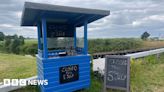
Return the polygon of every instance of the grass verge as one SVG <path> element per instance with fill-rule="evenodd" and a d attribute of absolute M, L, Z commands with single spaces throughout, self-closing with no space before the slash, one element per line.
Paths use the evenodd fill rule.
<path fill-rule="evenodd" d="M 0 53 L 0 81 L 1 81 L 6 78 L 8 79 L 10 78 L 14 79 L 12 78 L 25 78 L 30 77 L 36 75 L 36 58 L 32 57 L 28 57 L 19 55 L 9 54 L 4 54 Z"/>
<path fill-rule="evenodd" d="M 159 59 L 157 59 L 155 55 L 150 56 L 143 58 L 131 61 L 131 71 L 130 84 L 131 92 L 164 92 L 164 53 L 162 54 L 161 54 Z M 36 69 L 35 58 L 33 58 L 22 56 L 15 55 L 9 54 L 0 54 L 0 78 L 1 80 L 5 78 L 24 78 L 32 76 L 36 74 Z M 78 92 L 102 92 L 103 86 L 103 81 L 96 77 L 92 74 L 91 77 L 91 86 L 87 89 L 85 89 Z M 38 87 L 36 86 L 28 86 L 23 88 L 12 92 L 39 92 Z M 123 91 L 112 90 L 108 90 L 108 92 L 121 92 Z"/>

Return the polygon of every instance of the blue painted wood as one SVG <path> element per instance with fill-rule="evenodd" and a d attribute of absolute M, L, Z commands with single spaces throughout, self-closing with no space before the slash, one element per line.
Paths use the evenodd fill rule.
<path fill-rule="evenodd" d="M 55 51 L 48 52 L 47 45 L 47 40 L 46 23 L 46 19 L 42 18 L 42 22 L 41 20 L 42 26 L 42 30 L 43 36 L 42 34 L 43 40 L 43 47 L 44 47 L 42 51 L 38 50 L 39 55 L 37 57 L 37 66 L 38 79 L 43 80 L 47 79 L 49 83 L 49 85 L 40 85 L 41 92 L 70 92 L 84 88 L 85 88 L 89 87 L 90 83 L 90 56 L 89 56 L 87 51 L 88 46 L 87 39 L 87 20 L 84 24 L 84 47 L 82 50 L 83 55 L 72 56 L 58 57 L 48 58 L 49 54 L 49 53 L 53 53 Z M 78 65 L 79 67 L 79 79 L 76 81 L 66 83 L 62 84 L 60 84 L 59 71 L 60 67 L 66 66 L 70 66 L 68 65 Z M 74 46 L 76 49 L 76 35 L 74 35 Z M 39 27 L 38 25 L 38 30 L 40 30 Z M 76 29 L 75 32 L 74 34 L 76 34 Z M 38 31 L 38 36 L 39 36 L 39 32 Z M 38 39 L 38 42 L 39 40 L 40 36 Z M 40 48 L 39 45 L 38 48 Z"/>
<path fill-rule="evenodd" d="M 38 54 L 36 54 L 40 57 L 43 57 L 43 51 L 39 49 L 38 50 Z"/>
<path fill-rule="evenodd" d="M 38 78 L 42 80 L 47 79 L 48 79 L 49 85 L 41 85 L 41 88 L 40 88 L 42 92 L 71 92 L 80 89 L 89 87 L 90 83 L 90 56 L 88 55 L 83 55 L 81 56 L 73 56 L 58 58 L 50 58 L 44 59 L 46 58 L 39 58 L 41 57 L 37 56 L 37 62 Z M 59 68 L 64 66 L 68 66 L 69 65 L 78 65 L 79 67 L 79 80 L 63 84 L 60 84 L 59 72 Z"/>
<path fill-rule="evenodd" d="M 61 62 L 59 60 L 56 60 L 57 63 L 50 63 L 50 64 L 47 64 L 47 63 L 43 65 L 44 69 L 45 67 L 53 67 L 53 66 L 68 66 L 70 64 L 69 61 L 67 60 L 66 61 L 62 60 Z M 75 64 L 80 64 L 80 61 L 81 63 L 86 64 L 87 62 L 85 62 L 87 60 L 89 61 L 88 59 L 82 59 L 85 60 L 83 63 L 82 60 L 75 60 L 74 62 L 73 60 L 70 60 L 71 61 L 71 64 L 74 64 L 75 65 Z M 64 62 L 62 63 L 62 62 Z M 79 63 L 78 63 L 79 62 Z M 89 62 L 88 62 L 89 63 Z"/>
<path fill-rule="evenodd" d="M 82 81 L 74 82 L 67 84 L 56 86 L 47 88 L 43 86 L 42 85 L 42 90 L 45 92 L 70 92 L 78 90 L 76 89 L 88 88 L 90 84 L 90 82 L 88 82 L 89 80 L 90 79 Z"/>
<path fill-rule="evenodd" d="M 87 27 L 88 21 L 86 20 L 84 24 L 84 54 L 88 54 L 88 45 L 87 32 Z"/>
<path fill-rule="evenodd" d="M 41 58 L 37 56 L 38 59 L 42 59 L 43 61 L 40 63 L 44 63 L 42 62 L 47 63 L 51 63 L 56 62 L 59 61 L 57 62 L 64 61 L 68 61 L 75 60 L 79 61 L 77 60 L 82 61 L 82 59 L 84 64 L 84 62 L 88 62 L 89 61 L 84 61 L 85 59 L 90 60 L 90 55 L 79 55 L 75 56 L 71 56 L 59 57 L 50 58 L 46 59 L 47 58 Z M 62 62 L 61 62 L 62 64 L 64 63 Z"/>
<path fill-rule="evenodd" d="M 24 26 L 36 26 L 36 22 L 40 20 L 41 20 L 41 16 L 44 15 L 46 18 L 51 19 L 57 19 L 62 21 L 63 20 L 69 23 L 70 24 L 77 24 L 77 26 L 83 26 L 83 23 L 82 22 L 87 18 L 89 18 L 93 16 L 97 16 L 96 17 L 94 21 L 93 19 L 88 21 L 90 23 L 106 16 L 110 14 L 110 11 L 104 10 L 87 9 L 72 7 L 58 6 L 54 5 L 40 4 L 36 3 L 26 2 L 24 6 L 25 6 L 24 9 L 22 19 L 21 25 Z"/>
<path fill-rule="evenodd" d="M 76 41 L 77 41 L 76 36 L 76 27 L 74 27 L 74 48 L 76 49 L 77 46 L 75 45 L 77 44 Z"/>
<path fill-rule="evenodd" d="M 46 91 L 47 92 L 69 92 L 74 91 L 80 88 L 83 88 L 84 85 L 87 85 L 88 87 L 89 83 L 89 81 L 88 83 L 89 79 L 87 80 L 75 82 L 73 82 L 71 83 L 58 86 L 52 87 L 47 88 L 43 87 Z"/>
<path fill-rule="evenodd" d="M 59 86 L 59 77 L 55 77 L 51 76 L 52 77 L 46 78 L 49 82 L 49 86 L 53 86 L 51 84 L 55 82 L 56 83 L 58 83 Z M 80 77 L 80 81 L 81 80 L 89 79 L 90 77 L 90 73 L 88 71 L 88 74 Z M 42 76 L 38 77 L 41 79 L 44 79 L 44 77 Z M 40 75 L 41 75 L 41 74 L 40 73 Z M 55 85 L 56 85 L 57 84 L 55 84 Z"/>
<path fill-rule="evenodd" d="M 43 73 L 39 68 L 38 70 L 38 74 L 42 75 L 40 76 L 44 78 L 45 76 L 47 79 L 59 78 L 60 77 L 55 75 L 59 75 L 59 71 L 58 73 L 59 69 L 53 72 L 49 73 Z M 80 75 L 83 75 L 90 74 L 90 71 L 87 71 L 91 68 L 89 67 L 87 68 L 81 69 L 79 72 Z M 46 76 L 47 76 L 48 77 L 46 77 Z M 55 76 L 55 77 L 54 78 L 54 76 Z"/>
<path fill-rule="evenodd" d="M 37 62 L 37 66 L 39 66 L 36 68 L 40 70 L 43 75 L 43 73 L 46 74 L 53 73 L 53 72 L 58 70 L 58 66 L 50 67 L 46 68 L 48 67 L 44 68 L 43 68 L 41 64 Z M 82 63 L 78 65 L 82 68 L 78 69 L 81 71 L 87 69 L 87 71 L 90 67 L 90 64 L 88 63 Z"/>
<path fill-rule="evenodd" d="M 38 48 L 37 63 L 38 79 L 42 80 L 47 79 L 49 80 L 49 84 L 48 86 L 42 85 L 40 85 L 41 92 L 69 92 L 89 87 L 90 83 L 90 56 L 88 55 L 88 51 L 87 30 L 87 24 L 106 16 L 109 15 L 109 11 L 96 10 L 90 9 L 75 8 L 71 7 L 57 6 L 48 5 L 33 3 L 28 3 L 25 3 L 24 17 L 23 15 L 21 26 L 36 26 L 37 24 L 38 32 Z M 68 28 L 64 27 L 61 28 L 65 28 L 67 29 L 62 29 L 68 34 L 60 35 L 56 35 L 56 37 L 60 36 L 64 37 L 66 36 L 70 37 L 70 35 L 68 36 L 69 33 L 73 34 L 73 29 L 74 31 L 74 48 L 75 48 L 78 55 L 76 56 L 72 56 L 58 57 L 59 55 L 57 54 L 61 51 L 48 51 L 47 44 L 47 37 L 49 37 L 53 33 L 55 29 L 59 29 L 56 31 L 61 31 L 60 28 L 63 24 L 68 24 Z M 63 84 L 60 84 L 59 71 L 60 67 L 66 66 L 70 66 L 71 65 L 78 65 L 79 67 L 79 80 L 77 81 L 67 83 Z M 78 27 L 83 26 L 84 24 L 84 48 L 77 48 L 76 37 L 76 27 Z M 54 27 L 53 31 L 48 28 L 47 30 L 47 27 L 48 24 Z M 54 24 L 57 23 L 64 23 L 60 26 Z M 43 45 L 41 45 L 41 34 L 43 41 Z M 52 25 L 48 22 L 52 21 Z M 70 29 L 70 26 L 72 30 L 68 30 Z M 71 31 L 72 32 L 67 32 L 67 31 Z M 57 32 L 54 33 L 57 34 Z M 72 34 L 71 37 L 73 36 Z M 43 48 L 42 50 L 40 49 Z"/>
<path fill-rule="evenodd" d="M 47 38 L 46 25 L 46 19 L 44 18 L 42 18 L 42 30 L 43 36 L 42 34 L 43 38 L 43 56 L 44 58 L 48 58 L 48 54 L 47 43 Z"/>
<path fill-rule="evenodd" d="M 90 76 L 89 75 L 85 76 L 87 75 L 80 77 L 81 78 L 77 81 L 69 82 L 70 83 L 60 84 L 61 83 L 57 80 L 59 80 L 59 78 L 54 78 L 48 79 L 49 83 L 48 81 L 48 85 L 43 86 L 46 88 L 55 87 L 58 85 L 59 87 L 59 85 L 63 85 L 67 84 L 74 83 L 81 81 L 89 81 L 90 79 L 89 78 Z"/>
<path fill-rule="evenodd" d="M 41 40 L 40 37 L 41 37 L 41 29 L 40 29 L 41 27 L 40 27 L 40 23 L 37 23 L 37 33 L 38 33 L 38 49 L 41 49 Z M 38 50 L 39 51 L 39 50 Z M 38 53 L 39 53 L 39 52 Z"/>
<path fill-rule="evenodd" d="M 55 73 L 53 72 L 58 70 L 58 67 L 53 67 L 55 68 L 48 68 L 42 69 L 44 68 L 37 68 L 41 70 L 42 70 L 44 74 Z M 85 66 L 83 66 L 80 64 L 81 69 L 80 67 L 79 71 L 82 71 L 86 69 L 88 70 L 90 67 L 90 65 L 89 64 L 85 64 Z M 53 71 L 52 72 L 52 70 L 53 70 Z"/>

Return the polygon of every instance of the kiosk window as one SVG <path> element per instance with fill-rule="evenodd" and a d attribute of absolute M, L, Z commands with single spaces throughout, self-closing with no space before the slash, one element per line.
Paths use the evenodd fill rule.
<path fill-rule="evenodd" d="M 76 29 L 76 33 L 77 41 L 76 39 L 77 47 L 82 48 L 84 47 L 84 32 L 83 27 L 79 27 L 77 28 Z"/>
<path fill-rule="evenodd" d="M 47 38 L 47 46 L 49 50 L 56 50 L 60 49 L 60 50 L 69 48 L 73 47 L 74 43 L 74 41 L 73 37 L 60 37 L 56 38 Z"/>

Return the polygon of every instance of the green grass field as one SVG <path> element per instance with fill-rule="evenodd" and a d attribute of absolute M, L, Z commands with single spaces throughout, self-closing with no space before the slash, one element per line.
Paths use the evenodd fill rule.
<path fill-rule="evenodd" d="M 37 44 L 37 39 L 26 39 L 25 41 L 25 45 Z"/>
<path fill-rule="evenodd" d="M 131 92 L 164 92 L 164 53 L 161 55 L 159 60 L 157 60 L 155 56 L 149 56 L 145 58 L 134 60 L 131 61 L 131 83 L 130 89 L 131 87 Z M 30 77 L 36 75 L 36 59 L 32 57 L 23 56 L 10 54 L 4 54 L 0 53 L 0 81 L 1 81 L 5 78 L 25 78 Z M 101 80 L 97 77 L 95 77 L 92 73 L 91 81 L 91 85 L 89 89 L 82 90 L 79 92 L 102 92 L 103 84 L 102 80 Z M 11 92 L 38 92 L 38 87 L 36 86 L 30 86 Z M 123 92 L 121 91 L 114 91 L 110 90 L 107 92 Z"/>
<path fill-rule="evenodd" d="M 4 54 L 0 53 L 0 81 L 1 81 L 6 78 L 25 78 L 30 77 L 36 75 L 36 59 L 34 57 L 30 57 L 18 55 L 10 54 Z"/>
<path fill-rule="evenodd" d="M 145 58 L 136 60 L 138 62 L 132 61 L 131 64 L 131 92 L 164 92 L 164 53 L 163 53 L 160 58 L 159 60 L 153 55 L 154 56 L 149 56 Z"/>

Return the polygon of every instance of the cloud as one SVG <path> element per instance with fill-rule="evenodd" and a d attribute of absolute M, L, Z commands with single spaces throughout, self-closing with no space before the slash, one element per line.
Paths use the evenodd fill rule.
<path fill-rule="evenodd" d="M 0 27 L 2 28 L 3 27 L 7 28 L 11 27 L 15 27 L 13 25 L 9 24 L 1 24 Z"/>
<path fill-rule="evenodd" d="M 157 36 L 160 34 L 164 34 L 164 26 L 163 28 L 164 20 L 164 1 L 162 0 L 31 0 L 34 2 L 51 4 L 78 7 L 90 8 L 103 9 L 109 10 L 111 11 L 111 15 L 99 20 L 94 22 L 94 23 L 89 24 L 88 34 L 89 38 L 94 38 L 123 37 L 140 37 L 141 34 L 145 31 L 146 31 L 150 32 L 151 36 Z M 2 31 L 6 33 L 7 34 L 16 34 L 33 37 L 37 37 L 36 28 L 34 28 L 20 27 L 20 21 L 25 0 L 0 0 L 0 31 Z M 82 31 L 78 31 L 81 32 L 78 34 L 83 34 Z M 32 1 L 30 0 L 26 0 L 27 1 Z M 83 28 L 79 29 L 82 30 Z"/>
<path fill-rule="evenodd" d="M 20 19 L 22 15 L 22 12 L 20 11 L 15 13 L 16 17 Z"/>
<path fill-rule="evenodd" d="M 132 22 L 132 26 L 136 27 L 136 26 L 140 27 L 145 26 L 149 27 L 148 26 L 153 29 L 153 28 L 160 29 L 158 28 L 163 28 L 164 20 L 164 15 L 150 15 L 152 16 L 148 16 L 138 20 L 136 20 Z"/>

